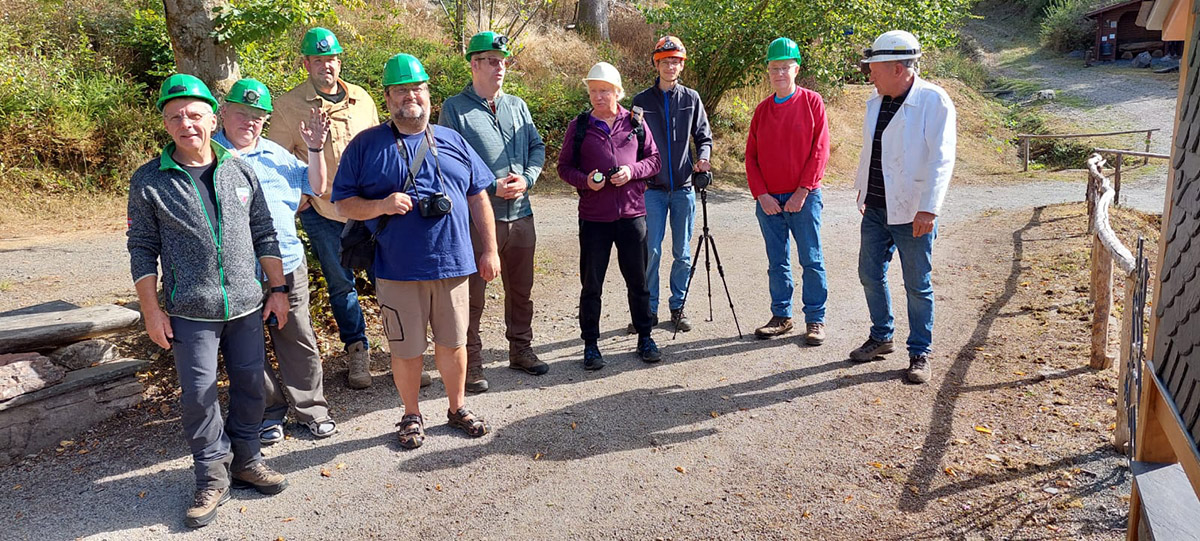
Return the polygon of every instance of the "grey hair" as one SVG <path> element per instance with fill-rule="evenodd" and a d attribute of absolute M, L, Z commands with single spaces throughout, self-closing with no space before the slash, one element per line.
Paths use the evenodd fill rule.
<path fill-rule="evenodd" d="M 897 61 L 906 68 L 910 70 L 915 74 L 919 73 L 919 68 L 920 68 L 918 59 L 915 58 L 905 59 Z"/>

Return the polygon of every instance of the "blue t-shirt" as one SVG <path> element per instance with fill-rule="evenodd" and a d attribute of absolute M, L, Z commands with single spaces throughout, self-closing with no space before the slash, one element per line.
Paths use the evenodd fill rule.
<path fill-rule="evenodd" d="M 379 236 L 374 269 L 377 277 L 397 281 L 434 280 L 466 276 L 476 272 L 469 226 L 470 214 L 466 198 L 487 189 L 496 180 L 489 167 L 456 131 L 434 124 L 437 156 L 431 148 L 415 179 L 415 188 L 407 191 L 414 207 L 404 215 L 392 215 Z M 401 190 L 407 179 L 409 163 L 415 156 L 424 134 L 402 136 L 408 157 L 401 155 L 396 143 L 396 134 L 389 122 L 360 132 L 348 145 L 342 155 L 332 189 L 332 202 L 354 197 L 372 200 L 382 199 Z M 418 200 L 442 191 L 452 202 L 451 214 L 438 218 L 424 218 L 418 210 Z M 436 178 L 435 160 L 440 164 L 442 175 L 441 185 Z M 369 228 L 376 231 L 377 218 L 366 222 Z"/>
<path fill-rule="evenodd" d="M 280 145 L 261 136 L 254 149 L 238 153 L 241 158 L 249 164 L 259 180 L 277 235 L 284 272 L 289 274 L 297 269 L 305 258 L 304 248 L 297 234 L 295 219 L 302 195 L 314 195 L 307 177 L 308 167 Z M 227 149 L 236 150 L 223 131 L 213 136 L 213 140 Z"/>

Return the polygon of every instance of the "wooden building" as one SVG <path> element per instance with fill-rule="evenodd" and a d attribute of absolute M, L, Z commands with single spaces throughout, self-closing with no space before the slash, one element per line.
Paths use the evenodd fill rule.
<path fill-rule="evenodd" d="M 1130 57 L 1144 51 L 1159 52 L 1154 56 L 1161 56 L 1167 53 L 1161 30 L 1146 29 L 1145 23 L 1154 1 L 1131 0 L 1114 4 L 1089 12 L 1086 17 L 1097 21 L 1097 28 L 1091 57 L 1098 61 L 1112 61 L 1126 56 Z"/>

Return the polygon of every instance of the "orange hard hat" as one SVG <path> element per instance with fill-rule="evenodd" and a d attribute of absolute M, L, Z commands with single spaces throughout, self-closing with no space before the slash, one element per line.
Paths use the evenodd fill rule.
<path fill-rule="evenodd" d="M 677 37 L 668 35 L 659 39 L 653 53 L 653 60 L 657 61 L 664 58 L 671 57 L 676 57 L 685 60 L 687 59 L 686 50 L 681 40 Z"/>

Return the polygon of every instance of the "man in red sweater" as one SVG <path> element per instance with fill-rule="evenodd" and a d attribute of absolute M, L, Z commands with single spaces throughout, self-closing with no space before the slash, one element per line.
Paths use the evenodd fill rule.
<path fill-rule="evenodd" d="M 792 331 L 792 301 L 794 285 L 791 269 L 789 234 L 795 238 L 799 261 L 802 268 L 802 299 L 806 325 L 806 344 L 820 346 L 825 340 L 824 317 L 828 291 L 820 239 L 822 202 L 820 183 L 829 156 L 830 144 L 825 110 L 821 96 L 813 91 L 798 87 L 796 80 L 801 59 L 797 44 L 790 39 L 781 37 L 770 43 L 767 54 L 767 68 L 774 93 L 757 106 L 751 122 L 746 149 L 746 172 L 751 193 L 757 199 L 756 213 L 764 239 L 767 256 L 772 319 L 754 332 L 763 339 Z"/>

